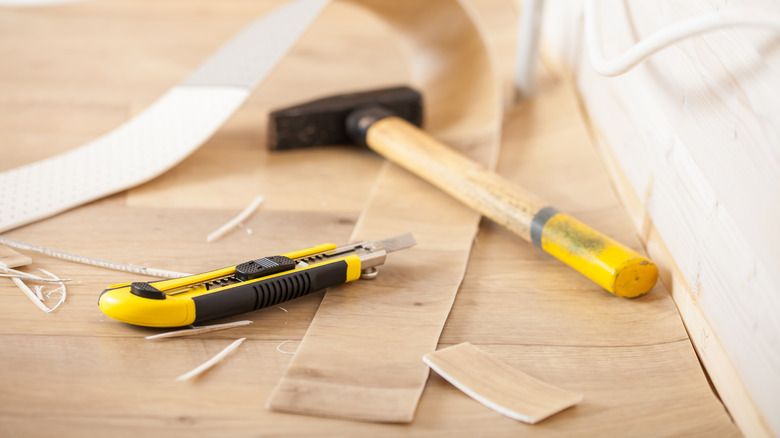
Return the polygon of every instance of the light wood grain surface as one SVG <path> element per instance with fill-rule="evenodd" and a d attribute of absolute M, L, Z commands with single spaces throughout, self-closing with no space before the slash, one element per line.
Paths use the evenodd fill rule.
<path fill-rule="evenodd" d="M 34 254 L 30 272 L 40 267 L 75 280 L 61 309 L 44 315 L 10 282 L 0 281 L 0 436 L 397 436 L 401 435 L 474 436 L 733 436 L 739 434 L 706 379 L 672 300 L 662 286 L 638 300 L 617 299 L 537 248 L 488 221 L 483 221 L 463 282 L 439 343 L 440 348 L 467 341 L 537 379 L 586 395 L 582 403 L 534 426 L 520 424 L 481 406 L 435 375 L 430 377 L 412 423 L 404 425 L 363 423 L 269 412 L 263 406 L 292 358 L 275 349 L 285 339 L 284 350 L 294 350 L 317 310 L 322 293 L 239 317 L 255 321 L 251 325 L 189 338 L 149 341 L 142 337 L 159 332 L 111 321 L 97 309 L 97 295 L 106 285 L 133 280 L 127 274 L 82 266 Z M 405 82 L 409 76 L 399 47 L 377 20 L 355 6 L 335 3 L 328 10 L 251 99 L 205 146 L 167 174 L 138 188 L 3 234 L 11 238 L 95 257 L 193 273 L 324 242 L 346 243 L 370 193 L 383 160 L 370 152 L 346 147 L 272 154 L 263 150 L 265 118 L 270 109 L 319 95 Z M 109 130 L 144 108 L 244 25 L 272 7 L 276 2 L 148 2 L 109 0 L 38 9 L 0 9 L 0 171 L 73 148 Z M 611 236 L 641 251 L 631 221 L 619 204 L 588 135 L 572 89 L 559 72 L 547 72 L 538 98 L 510 110 L 505 119 L 499 172 Z M 475 2 L 499 48 L 513 35 L 514 9 L 504 1 Z M 205 236 L 231 218 L 260 193 L 267 201 L 240 229 L 209 245 Z M 173 380 L 242 336 L 248 339 L 222 363 L 191 383 Z"/>

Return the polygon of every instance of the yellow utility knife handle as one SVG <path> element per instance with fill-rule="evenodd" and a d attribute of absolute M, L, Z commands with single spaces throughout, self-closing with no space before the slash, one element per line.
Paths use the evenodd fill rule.
<path fill-rule="evenodd" d="M 361 260 L 356 254 L 344 258 L 247 281 L 223 288 L 215 292 L 192 297 L 195 309 L 195 323 L 244 313 L 276 305 L 315 292 L 361 278 Z"/>
<path fill-rule="evenodd" d="M 107 316 L 130 324 L 153 327 L 178 327 L 252 311 L 279 304 L 326 288 L 358 279 L 361 274 L 361 261 L 358 255 L 350 255 L 338 259 L 261 277 L 219 288 L 212 291 L 206 290 L 169 295 L 165 294 L 165 285 L 169 283 L 179 285 L 187 284 L 188 279 L 193 280 L 190 285 L 202 281 L 206 276 L 214 278 L 214 273 L 224 274 L 235 272 L 236 266 L 173 280 L 163 280 L 158 282 L 115 285 L 103 291 L 98 302 L 99 307 Z M 304 252 L 288 253 L 295 255 L 308 255 Z"/>

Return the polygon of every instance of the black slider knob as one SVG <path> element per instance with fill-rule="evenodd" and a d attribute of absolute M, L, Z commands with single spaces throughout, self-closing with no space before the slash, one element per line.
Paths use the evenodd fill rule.
<path fill-rule="evenodd" d="M 166 297 L 165 293 L 149 283 L 145 282 L 133 282 L 130 289 L 131 293 L 137 296 L 145 298 L 160 300 L 164 300 Z"/>

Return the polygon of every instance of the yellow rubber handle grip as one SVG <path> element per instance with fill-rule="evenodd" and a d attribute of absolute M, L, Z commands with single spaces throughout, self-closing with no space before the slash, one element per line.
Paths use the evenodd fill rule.
<path fill-rule="evenodd" d="M 658 275 L 657 267 L 648 259 L 635 251 L 606 236 L 565 214 L 557 213 L 548 219 L 542 228 L 541 237 L 541 248 L 586 276 L 605 289 L 618 296 L 633 298 L 649 292 L 655 285 Z"/>
<path fill-rule="evenodd" d="M 530 193 L 477 163 L 459 154 L 408 122 L 396 117 L 389 117 L 374 121 L 366 131 L 365 142 L 372 149 L 386 158 L 415 174 L 523 238 L 536 244 L 612 293 L 624 297 L 635 297 L 649 292 L 657 281 L 657 268 L 650 260 L 629 248 L 579 222 L 570 216 L 560 213 Z"/>

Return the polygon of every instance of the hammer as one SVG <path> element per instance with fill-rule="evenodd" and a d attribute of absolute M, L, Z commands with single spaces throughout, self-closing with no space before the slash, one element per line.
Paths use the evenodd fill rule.
<path fill-rule="evenodd" d="M 318 145 L 335 145 L 353 142 L 365 146 L 430 183 L 526 240 L 533 243 L 586 276 L 609 292 L 622 297 L 637 297 L 650 291 L 656 283 L 658 272 L 653 262 L 638 253 L 550 206 L 526 190 L 449 148 L 420 129 L 423 117 L 423 100 L 420 93 L 408 87 L 393 88 L 332 96 L 272 112 L 269 121 L 269 148 L 277 150 L 300 148 Z"/>

